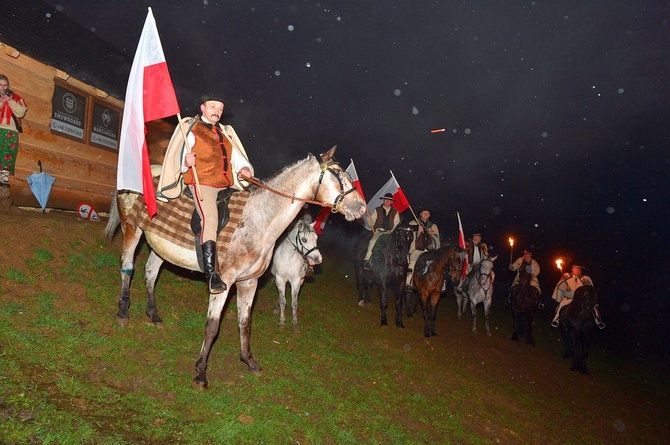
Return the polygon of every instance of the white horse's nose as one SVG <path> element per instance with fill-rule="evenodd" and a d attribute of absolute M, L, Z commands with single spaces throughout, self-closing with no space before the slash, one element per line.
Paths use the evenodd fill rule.
<path fill-rule="evenodd" d="M 322 255 L 320 254 L 321 253 L 317 251 L 315 252 L 309 256 L 310 265 L 318 265 L 322 263 Z"/>

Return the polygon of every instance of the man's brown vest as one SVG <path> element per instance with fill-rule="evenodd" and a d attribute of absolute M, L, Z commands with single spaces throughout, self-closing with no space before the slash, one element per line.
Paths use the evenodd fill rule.
<path fill-rule="evenodd" d="M 230 160 L 232 152 L 232 145 L 228 138 L 224 137 L 217 125 L 212 125 L 211 130 L 208 125 L 202 122 L 198 122 L 193 127 L 191 131 L 195 137 L 195 144 L 192 150 L 196 155 L 196 167 L 198 178 L 200 184 L 218 188 L 223 188 L 228 187 L 233 184 Z M 194 184 L 195 180 L 191 168 L 184 175 L 184 184 Z"/>

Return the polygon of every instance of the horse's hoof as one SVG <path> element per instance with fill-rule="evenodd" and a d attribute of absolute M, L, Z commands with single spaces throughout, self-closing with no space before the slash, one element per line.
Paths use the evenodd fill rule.
<path fill-rule="evenodd" d="M 358 302 L 358 306 L 360 307 L 364 307 L 365 305 L 365 304 L 364 300 L 359 300 Z"/>
<path fill-rule="evenodd" d="M 207 380 L 202 381 L 197 379 L 195 377 L 191 384 L 192 388 L 198 390 L 204 391 L 208 390 L 208 384 Z"/>
<path fill-rule="evenodd" d="M 492 336 L 491 332 L 487 332 L 486 334 L 489 338 L 490 337 Z"/>
<path fill-rule="evenodd" d="M 299 334 L 300 332 L 299 328 L 297 327 L 299 326 L 294 326 L 293 329 L 294 334 Z"/>
<path fill-rule="evenodd" d="M 121 327 L 125 327 L 128 325 L 129 319 L 128 317 L 122 318 L 124 317 L 119 317 L 117 316 L 116 318 L 118 323 Z"/>

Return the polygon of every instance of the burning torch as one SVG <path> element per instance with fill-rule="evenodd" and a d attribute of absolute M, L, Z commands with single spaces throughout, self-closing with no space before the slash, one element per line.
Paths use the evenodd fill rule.
<path fill-rule="evenodd" d="M 514 239 L 511 237 L 508 238 L 508 239 L 510 247 L 510 266 L 513 262 L 513 253 Z"/>

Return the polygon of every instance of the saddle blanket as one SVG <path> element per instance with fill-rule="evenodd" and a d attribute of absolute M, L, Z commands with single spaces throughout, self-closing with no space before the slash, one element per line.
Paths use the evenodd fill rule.
<path fill-rule="evenodd" d="M 127 219 L 140 227 L 143 231 L 158 234 L 165 239 L 175 244 L 188 249 L 193 249 L 195 244 L 195 235 L 192 230 L 190 223 L 195 207 L 193 200 L 182 193 L 178 198 L 167 202 L 157 201 L 157 213 L 152 220 L 147 211 L 143 198 L 139 195 L 128 213 Z M 250 194 L 249 190 L 233 192 L 229 204 L 229 221 L 219 234 L 216 243 L 223 242 L 226 246 L 232 239 L 234 232 L 240 225 L 242 213 Z"/>

